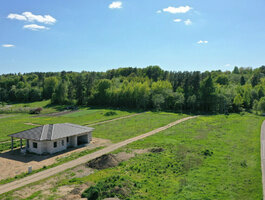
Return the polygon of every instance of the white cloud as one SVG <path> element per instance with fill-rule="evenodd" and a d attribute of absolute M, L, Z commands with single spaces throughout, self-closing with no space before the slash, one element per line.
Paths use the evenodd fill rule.
<path fill-rule="evenodd" d="M 39 30 L 50 29 L 44 26 L 42 26 L 35 24 L 30 24 L 28 25 L 24 25 L 23 28 L 32 30 L 36 31 Z"/>
<path fill-rule="evenodd" d="M 37 22 L 47 24 L 54 24 L 56 21 L 56 19 L 49 15 L 35 15 L 30 12 L 23 12 L 22 15 L 18 14 L 14 14 L 12 13 L 7 16 L 8 19 L 13 19 L 26 21 L 31 22 Z"/>
<path fill-rule="evenodd" d="M 200 40 L 196 43 L 201 44 L 207 44 L 208 42 L 209 41 L 204 41 Z"/>
<path fill-rule="evenodd" d="M 192 21 L 189 19 L 188 19 L 184 21 L 184 24 L 188 26 L 192 24 Z"/>
<path fill-rule="evenodd" d="M 26 21 L 27 19 L 25 16 L 17 14 L 10 13 L 7 17 L 9 19 L 13 19 Z"/>
<path fill-rule="evenodd" d="M 163 12 L 160 10 L 159 9 L 156 13 L 160 14 L 161 13 Z"/>
<path fill-rule="evenodd" d="M 225 67 L 230 67 L 232 65 L 230 64 L 226 64 Z"/>
<path fill-rule="evenodd" d="M 168 12 L 172 14 L 182 13 L 186 13 L 192 9 L 190 6 L 183 6 L 177 7 L 173 7 L 169 6 L 171 7 L 165 8 L 163 10 L 164 12 Z"/>
<path fill-rule="evenodd" d="M 29 22 L 33 22 L 35 21 L 41 23 L 50 24 L 54 24 L 56 21 L 56 19 L 49 15 L 43 15 L 45 16 L 39 15 L 35 15 L 30 12 L 23 12 L 22 14 L 26 17 Z"/>
<path fill-rule="evenodd" d="M 181 19 L 175 19 L 172 21 L 177 22 L 181 22 L 183 20 Z"/>
<path fill-rule="evenodd" d="M 15 45 L 11 44 L 3 44 L 2 47 L 8 48 L 12 47 L 15 47 Z"/>
<path fill-rule="evenodd" d="M 110 9 L 121 9 L 122 7 L 122 2 L 120 1 L 114 1 L 116 2 L 112 2 L 109 6 Z"/>

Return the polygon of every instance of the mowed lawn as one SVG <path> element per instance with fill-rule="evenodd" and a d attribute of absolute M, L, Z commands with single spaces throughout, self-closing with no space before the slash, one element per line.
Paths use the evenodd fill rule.
<path fill-rule="evenodd" d="M 260 130 L 262 122 L 264 118 L 248 114 L 242 116 L 237 114 L 226 116 L 222 115 L 212 116 L 200 116 L 199 118 L 190 120 L 157 134 L 131 144 L 117 151 L 130 151 L 133 149 L 143 149 L 157 147 L 161 147 L 165 150 L 160 153 L 147 153 L 139 155 L 127 161 L 122 163 L 117 167 L 99 171 L 87 177 L 63 180 L 59 185 L 76 184 L 89 181 L 94 183 L 96 187 L 105 188 L 110 192 L 112 186 L 122 185 L 126 188 L 128 199 L 138 199 L 193 200 L 203 199 L 208 200 L 219 199 L 224 200 L 262 200 L 262 194 L 261 169 L 260 162 Z M 118 140 L 115 135 L 112 139 Z M 98 134 L 104 137 L 104 133 Z M 114 132 L 109 132 L 109 134 L 114 134 Z"/>
<path fill-rule="evenodd" d="M 60 123 L 73 123 L 81 125 L 85 125 L 101 121 L 109 120 L 115 118 L 130 115 L 135 113 L 135 112 L 115 110 L 109 109 L 86 109 L 84 108 L 79 111 L 59 116 L 47 116 L 33 117 L 33 115 L 27 114 L 6 114 L 7 117 L 0 118 L 0 142 L 5 141 L 10 139 L 7 135 L 18 132 L 32 128 L 36 127 L 34 126 L 24 124 L 27 123 L 40 124 L 40 125 Z M 110 111 L 116 112 L 116 115 L 109 116 L 105 116 L 105 112 L 106 113 Z"/>

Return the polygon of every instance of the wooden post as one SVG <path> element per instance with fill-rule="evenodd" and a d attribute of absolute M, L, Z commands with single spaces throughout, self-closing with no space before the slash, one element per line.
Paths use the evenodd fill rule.
<path fill-rule="evenodd" d="M 13 137 L 11 137 L 11 149 L 13 152 Z"/>
<path fill-rule="evenodd" d="M 22 139 L 20 139 L 20 149 L 22 149 Z"/>

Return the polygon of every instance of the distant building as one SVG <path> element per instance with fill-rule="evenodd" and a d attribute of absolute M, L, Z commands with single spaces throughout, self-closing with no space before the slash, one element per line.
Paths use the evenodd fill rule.
<path fill-rule="evenodd" d="M 65 150 L 70 147 L 77 147 L 81 145 L 89 144 L 92 139 L 92 132 L 94 128 L 67 123 L 61 124 L 53 124 L 45 125 L 10 135 L 12 143 L 11 147 L 13 151 L 13 138 L 20 138 L 20 146 L 22 150 L 22 139 L 26 139 L 26 149 L 27 151 L 39 154 L 43 154 L 47 153 L 51 154 Z"/>

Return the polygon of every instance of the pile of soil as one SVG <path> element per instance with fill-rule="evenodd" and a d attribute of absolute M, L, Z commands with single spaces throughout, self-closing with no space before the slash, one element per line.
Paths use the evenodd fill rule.
<path fill-rule="evenodd" d="M 156 148 L 154 148 L 150 149 L 150 152 L 155 153 L 159 153 L 164 151 L 164 149 L 160 147 Z"/>
<path fill-rule="evenodd" d="M 94 169 L 99 169 L 99 170 L 117 166 L 119 163 L 119 162 L 115 155 L 111 154 L 107 154 L 90 161 L 90 162 L 87 163 L 87 166 Z"/>

